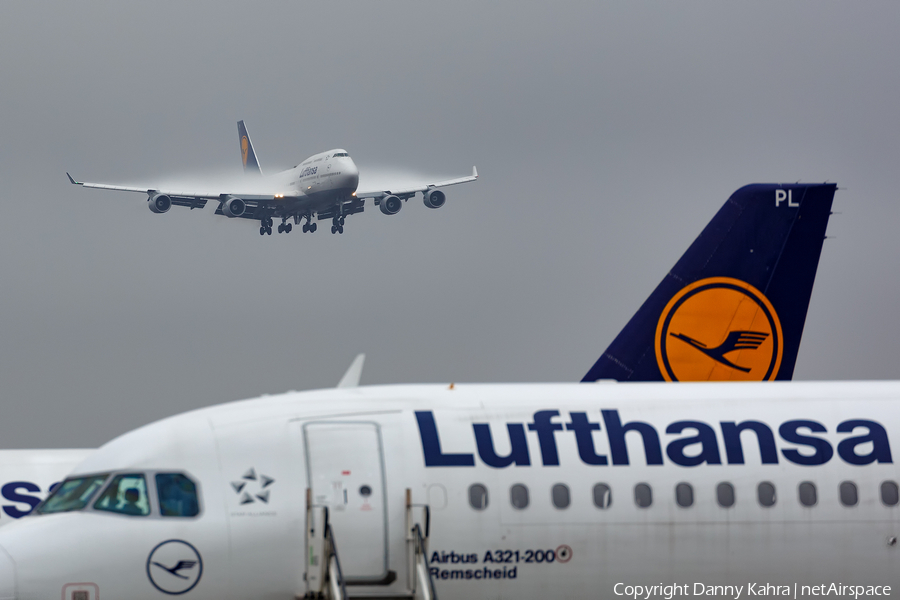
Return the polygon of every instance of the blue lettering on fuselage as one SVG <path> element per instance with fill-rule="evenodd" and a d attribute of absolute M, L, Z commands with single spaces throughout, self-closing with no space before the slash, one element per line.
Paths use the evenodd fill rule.
<path fill-rule="evenodd" d="M 15 481 L 4 484 L 0 490 L 0 494 L 4 499 L 15 503 L 29 505 L 28 509 L 23 511 L 20 506 L 3 504 L 2 509 L 4 513 L 13 518 L 20 518 L 28 514 L 40 503 L 41 499 L 33 495 L 29 495 L 21 492 L 41 493 L 40 487 L 32 482 L 22 481 Z"/>
<path fill-rule="evenodd" d="M 314 167 L 307 167 L 303 169 L 300 173 L 299 177 L 302 178 L 311 175 L 315 175 L 317 172 L 318 166 Z"/>
<path fill-rule="evenodd" d="M 502 428 L 493 428 L 487 423 L 472 423 L 476 452 L 444 452 L 433 411 L 415 411 L 426 467 L 474 467 L 476 453 L 481 462 L 489 467 L 530 466 L 532 462 L 526 430 L 536 432 L 542 466 L 559 466 L 558 439 L 563 439 L 564 432 L 572 432 L 581 462 L 594 466 L 631 464 L 625 437 L 630 433 L 642 442 L 646 465 L 664 465 L 663 450 L 658 431 L 652 424 L 641 421 L 622 422 L 618 410 L 600 410 L 604 424 L 592 422 L 586 412 L 570 412 L 568 423 L 558 410 L 535 411 L 531 423 L 506 423 L 509 453 L 503 456 L 497 454 L 494 434 L 501 435 Z M 723 464 L 719 449 L 719 433 L 724 441 L 725 461 L 730 465 L 745 465 L 741 434 L 748 433 L 747 439 L 756 439 L 761 464 L 779 464 L 779 455 L 772 427 L 760 421 L 720 421 L 718 430 L 708 423 L 694 420 L 672 422 L 665 429 L 665 434 L 681 436 L 668 441 L 664 451 L 670 462 L 683 467 Z M 872 420 L 853 419 L 840 422 L 835 431 L 840 434 L 858 433 L 837 443 L 837 454 L 844 462 L 854 465 L 867 465 L 873 463 L 893 463 L 887 431 L 882 424 Z M 780 438 L 792 446 L 780 448 L 780 455 L 789 462 L 804 466 L 822 465 L 830 461 L 836 452 L 830 441 L 816 434 L 828 433 L 826 426 L 815 420 L 798 419 L 784 422 L 777 429 Z M 610 457 L 598 453 L 592 433 L 605 430 Z M 507 447 L 505 440 L 500 446 Z"/>

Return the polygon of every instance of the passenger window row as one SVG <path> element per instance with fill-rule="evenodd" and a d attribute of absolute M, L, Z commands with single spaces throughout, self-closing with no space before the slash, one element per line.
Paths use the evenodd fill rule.
<path fill-rule="evenodd" d="M 477 510 L 482 510 L 488 507 L 488 489 L 482 484 L 472 484 L 469 489 L 469 502 L 471 506 Z M 529 489 L 523 484 L 514 484 L 510 489 L 510 502 L 513 507 L 519 509 L 527 508 L 529 504 Z M 551 490 L 551 499 L 554 506 L 561 509 L 567 508 L 570 504 L 571 500 L 570 492 L 568 486 L 561 484 L 555 484 Z"/>
<path fill-rule="evenodd" d="M 597 483 L 592 490 L 593 504 L 599 509 L 609 509 L 612 504 L 612 489 L 607 483 Z M 849 507 L 856 506 L 859 501 L 857 485 L 849 480 L 839 484 L 838 495 L 841 505 Z M 889 507 L 897 506 L 900 501 L 900 489 L 895 481 L 884 481 L 880 486 L 880 497 L 883 504 Z M 474 484 L 469 487 L 469 502 L 471 507 L 477 510 L 484 510 L 488 505 L 488 490 L 484 484 Z M 817 504 L 818 498 L 816 484 L 805 480 L 798 485 L 798 499 L 801 505 L 811 507 Z M 675 485 L 674 495 L 676 504 L 684 509 L 694 505 L 694 490 L 691 484 L 684 482 Z M 559 509 L 568 508 L 571 502 L 570 487 L 560 483 L 552 486 L 550 495 L 553 506 Z M 728 482 L 721 482 L 716 487 L 716 499 L 719 506 L 729 508 L 735 505 L 736 495 L 734 486 Z M 773 483 L 765 481 L 758 484 L 756 494 L 759 505 L 763 507 L 775 506 L 776 500 L 776 489 Z M 523 484 L 515 484 L 510 487 L 510 504 L 517 509 L 526 509 L 529 504 L 529 488 Z M 641 508 L 651 507 L 653 501 L 652 487 L 646 483 L 637 483 L 634 488 L 634 503 Z"/>

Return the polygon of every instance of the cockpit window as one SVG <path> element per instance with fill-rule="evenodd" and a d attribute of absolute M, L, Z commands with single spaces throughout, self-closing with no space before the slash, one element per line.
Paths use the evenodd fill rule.
<path fill-rule="evenodd" d="M 333 155 L 334 158 L 341 157 L 348 157 L 349 155 L 348 153 L 344 152 L 338 152 Z"/>
<path fill-rule="evenodd" d="M 155 476 L 159 500 L 161 516 L 166 517 L 193 517 L 199 513 L 199 505 L 196 485 L 186 475 L 176 473 L 172 474 L 160 473 Z"/>
<path fill-rule="evenodd" d="M 83 509 L 110 475 L 102 474 L 85 477 L 79 477 L 66 480 L 56 488 L 54 492 L 36 509 L 37 513 L 44 514 L 73 511 Z"/>
<path fill-rule="evenodd" d="M 147 492 L 146 480 L 143 474 L 123 474 L 115 476 L 110 484 L 94 504 L 94 509 L 135 516 L 148 516 L 150 512 L 149 498 Z"/>

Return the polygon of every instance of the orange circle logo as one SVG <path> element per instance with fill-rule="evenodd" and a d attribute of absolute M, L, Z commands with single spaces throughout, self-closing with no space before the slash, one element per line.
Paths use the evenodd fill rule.
<path fill-rule="evenodd" d="M 249 140 L 248 140 L 247 136 L 242 136 L 241 141 L 241 152 L 243 165 L 246 166 L 248 157 Z"/>
<path fill-rule="evenodd" d="M 663 378 L 668 381 L 759 381 L 775 379 L 782 359 L 783 337 L 780 321 L 771 303 L 761 292 L 749 284 L 733 278 L 717 277 L 700 280 L 683 288 L 669 301 L 662 313 L 656 330 L 655 343 L 656 358 Z"/>

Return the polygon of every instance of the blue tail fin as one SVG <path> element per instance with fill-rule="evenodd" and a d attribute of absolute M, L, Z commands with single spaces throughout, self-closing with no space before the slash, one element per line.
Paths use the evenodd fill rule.
<path fill-rule="evenodd" d="M 836 185 L 832 184 L 755 184 L 743 187 L 733 194 L 584 377 L 584 382 L 608 379 L 623 381 L 664 381 L 788 380 L 792 377 Z"/>
<path fill-rule="evenodd" d="M 237 122 L 238 128 L 240 145 L 242 162 L 245 173 L 261 174 L 261 170 L 248 133 L 244 124 L 243 120 Z"/>

